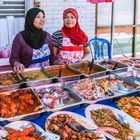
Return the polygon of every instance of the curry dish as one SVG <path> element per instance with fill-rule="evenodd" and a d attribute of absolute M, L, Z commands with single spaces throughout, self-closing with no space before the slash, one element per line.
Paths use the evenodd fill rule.
<path fill-rule="evenodd" d="M 43 107 L 42 106 L 42 105 L 38 99 L 33 93 L 31 90 L 25 89 L 23 90 L 19 90 L 11 92 L 9 95 L 1 94 L 0 97 L 0 117 L 5 118 L 7 118 L 21 115 L 26 114 L 33 113 L 31 112 L 36 112 Z"/>
<path fill-rule="evenodd" d="M 27 71 L 20 74 L 25 78 L 26 81 L 31 81 L 40 80 L 48 78 L 46 75 L 39 70 L 34 70 L 36 71 Z"/>
<path fill-rule="evenodd" d="M 74 72 L 67 68 L 62 68 L 58 69 L 48 69 L 47 71 L 47 69 L 45 70 L 54 76 L 61 77 L 68 76 L 72 76 L 78 74 Z"/>

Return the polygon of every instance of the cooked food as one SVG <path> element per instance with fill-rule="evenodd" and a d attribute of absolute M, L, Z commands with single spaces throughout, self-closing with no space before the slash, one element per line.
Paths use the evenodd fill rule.
<path fill-rule="evenodd" d="M 68 123 L 71 122 L 79 123 L 69 115 L 67 114 L 60 114 L 56 116 L 51 117 L 53 118 L 47 120 L 46 123 L 46 130 L 50 131 L 59 135 L 60 135 L 61 140 L 101 140 L 101 137 L 100 139 L 99 134 L 96 133 L 92 131 L 90 132 L 79 132 L 79 133 L 74 130 L 73 129 L 69 127 Z"/>
<path fill-rule="evenodd" d="M 96 80 L 98 81 L 96 82 L 98 82 L 103 85 L 104 85 L 107 80 L 108 85 L 106 85 L 110 88 L 108 89 L 115 91 L 113 92 L 118 92 L 119 89 L 120 93 L 122 91 L 127 91 L 125 92 L 129 91 L 128 92 L 133 89 L 136 88 L 135 86 L 128 83 L 122 80 L 117 78 L 113 75 L 113 78 L 112 76 L 105 78 Z"/>
<path fill-rule="evenodd" d="M 87 61 L 87 62 L 83 62 L 83 64 L 81 65 L 81 67 L 78 68 L 75 68 L 78 71 L 85 74 L 93 74 L 104 71 L 103 67 L 102 69 L 99 66 L 98 67 L 97 66 L 95 68 L 94 63 L 92 67 L 90 67 L 90 62 Z M 99 68 L 98 68 L 99 67 Z"/>
<path fill-rule="evenodd" d="M 123 111 L 127 113 L 133 117 L 138 121 L 140 122 L 140 97 L 124 97 L 120 99 L 117 104 Z"/>
<path fill-rule="evenodd" d="M 101 108 L 103 109 L 93 110 L 91 112 L 91 117 L 98 127 L 111 127 L 117 129 L 119 133 L 107 132 L 108 133 L 121 140 L 130 140 L 129 138 L 129 134 L 130 136 L 132 132 L 133 134 L 133 130 L 126 128 L 122 125 L 119 122 L 116 118 L 112 111 L 111 110 L 106 108 Z"/>
<path fill-rule="evenodd" d="M 120 62 L 125 64 L 129 66 L 133 66 L 132 65 L 134 62 L 131 60 L 126 60 L 128 59 L 124 60 L 121 60 Z"/>
<path fill-rule="evenodd" d="M 48 109 L 49 108 L 54 108 L 61 107 L 66 105 L 71 104 L 78 102 L 78 100 L 74 98 L 66 88 L 62 88 L 58 86 L 54 86 L 52 87 L 44 88 L 36 89 L 35 91 L 40 94 L 42 95 L 41 99 Z"/>
<path fill-rule="evenodd" d="M 11 72 L 13 73 L 8 73 L 0 74 L 0 86 L 5 86 L 19 83 L 18 78 L 16 74 L 17 73 L 15 73 Z"/>
<path fill-rule="evenodd" d="M 102 69 L 97 69 L 99 70 L 95 69 L 94 70 L 94 66 L 91 71 L 90 68 L 90 67 L 83 67 L 76 69 L 76 70 L 82 73 L 89 74 L 95 74 L 95 73 L 103 71 Z"/>
<path fill-rule="evenodd" d="M 40 109 L 42 108 L 42 104 L 40 102 L 36 97 L 31 90 L 25 89 L 24 90 L 20 90 L 14 91 L 8 94 L 9 95 L 5 94 L 1 94 L 0 97 L 0 117 L 5 118 L 7 118 L 21 115 L 26 114 L 33 113 L 31 112 L 36 112 Z"/>
<path fill-rule="evenodd" d="M 87 78 L 86 79 L 82 79 L 77 82 L 72 84 L 73 85 L 69 85 L 74 89 L 77 90 L 79 94 L 83 97 L 88 100 L 94 100 L 96 99 L 105 97 L 105 93 L 104 89 L 93 79 Z"/>
<path fill-rule="evenodd" d="M 109 69 L 113 69 L 115 65 L 114 63 L 107 61 L 103 61 L 99 64 L 103 66 L 102 67 L 108 68 Z"/>
<path fill-rule="evenodd" d="M 139 72 L 138 72 L 140 69 L 140 63 L 135 63 L 132 65 L 133 69 L 139 70 L 137 72 L 137 77 Z"/>
<path fill-rule="evenodd" d="M 61 77 L 68 76 L 72 76 L 78 74 L 76 73 L 71 70 L 67 68 L 60 68 L 52 69 L 54 68 L 50 69 L 46 69 L 46 72 L 48 72 L 54 76 Z"/>
<path fill-rule="evenodd" d="M 36 131 L 34 127 L 29 127 L 27 128 L 23 129 L 25 130 L 15 130 L 11 128 L 6 128 L 6 129 L 8 133 L 8 137 L 7 135 L 5 139 L 8 140 L 39 140 L 40 137 L 40 139 L 41 140 L 45 140 L 45 138 L 43 137 L 41 137 L 40 136 Z"/>
<path fill-rule="evenodd" d="M 28 81 L 31 81 L 40 80 L 48 78 L 45 74 L 44 76 L 44 72 L 43 74 L 40 70 L 36 70 L 32 71 L 26 71 L 20 74 Z"/>
<path fill-rule="evenodd" d="M 138 63 L 139 64 L 136 63 L 132 66 L 139 69 L 140 69 L 140 64 Z"/>

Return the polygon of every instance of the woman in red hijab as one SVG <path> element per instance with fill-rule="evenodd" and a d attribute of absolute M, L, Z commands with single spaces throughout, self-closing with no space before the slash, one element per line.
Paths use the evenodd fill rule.
<path fill-rule="evenodd" d="M 56 64 L 68 64 L 75 63 L 82 60 L 88 57 L 90 53 L 89 47 L 87 46 L 86 45 L 88 41 L 88 37 L 87 36 L 81 29 L 78 22 L 78 14 L 76 10 L 72 8 L 69 8 L 65 10 L 63 14 L 63 20 L 64 24 L 61 30 L 57 31 L 58 32 L 53 33 L 52 37 L 54 49 L 54 53 L 56 58 L 55 63 Z"/>

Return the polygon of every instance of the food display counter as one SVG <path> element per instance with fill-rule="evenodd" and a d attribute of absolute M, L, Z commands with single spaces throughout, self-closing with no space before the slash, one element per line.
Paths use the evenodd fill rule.
<path fill-rule="evenodd" d="M 140 140 L 140 96 L 139 83 L 132 81 L 131 75 L 125 74 L 128 72 L 116 71 L 109 75 L 106 75 L 107 68 L 94 63 L 92 68 L 97 70 L 97 74 L 88 71 L 92 63 L 88 62 L 82 62 L 82 63 L 65 66 L 51 66 L 39 69 L 26 69 L 24 73 L 18 74 L 11 72 L 0 72 L 1 77 L 0 108 L 0 139 L 13 137 L 12 132 L 17 134 L 15 138 L 28 132 L 27 137 L 38 138 L 45 140 L 66 140 L 87 139 L 91 140 L 93 139 L 107 140 L 111 139 L 129 140 L 133 139 Z M 125 119 L 128 123 L 129 128 L 124 125 L 119 117 Z M 86 131 L 82 132 L 77 126 L 83 126 Z M 139 71 L 135 77 L 137 81 L 139 77 Z M 21 84 L 25 84 L 24 88 L 19 85 Z M 36 135 L 30 135 L 33 131 Z M 15 87 L 7 89 L 10 86 Z M 82 68 L 85 72 L 81 71 Z"/>

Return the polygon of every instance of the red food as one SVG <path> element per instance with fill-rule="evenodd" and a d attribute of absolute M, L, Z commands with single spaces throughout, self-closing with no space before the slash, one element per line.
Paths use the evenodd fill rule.
<path fill-rule="evenodd" d="M 130 109 L 130 114 L 135 117 L 139 119 L 140 119 L 140 106 L 135 106 Z"/>

